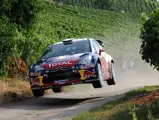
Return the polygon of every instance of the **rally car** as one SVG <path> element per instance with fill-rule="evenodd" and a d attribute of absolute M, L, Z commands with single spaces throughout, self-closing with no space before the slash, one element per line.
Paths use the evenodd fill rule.
<path fill-rule="evenodd" d="M 114 61 L 112 57 L 108 54 L 105 51 L 103 42 L 100 40 L 90 39 L 92 38 L 75 39 L 71 38 L 73 39 L 66 39 L 60 42 L 55 43 L 48 46 L 43 54 L 39 60 L 34 64 L 30 67 L 29 75 L 30 77 L 30 83 L 33 94 L 36 97 L 43 96 L 46 89 L 52 88 L 55 94 L 56 93 L 61 92 L 63 87 L 63 86 L 77 84 L 86 83 L 90 83 L 92 84 L 94 88 L 101 88 L 106 81 L 108 85 L 115 85 L 116 83 L 115 73 L 114 68 Z"/>

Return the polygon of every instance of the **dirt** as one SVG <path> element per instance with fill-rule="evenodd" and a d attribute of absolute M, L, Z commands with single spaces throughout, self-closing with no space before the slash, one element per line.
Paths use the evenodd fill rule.
<path fill-rule="evenodd" d="M 22 102 L 9 104 L 10 105 L 1 105 L 0 108 L 0 112 L 1 112 L 0 116 L 0 120 L 10 120 L 14 119 L 19 120 L 61 120 L 65 118 L 70 118 L 82 112 L 87 111 L 92 108 L 97 107 L 103 104 L 107 101 L 115 99 L 119 97 L 121 97 L 121 95 L 117 95 L 123 93 L 126 91 L 122 91 L 118 92 L 108 93 L 107 95 L 103 94 L 99 94 L 97 95 L 89 93 L 86 94 L 86 93 L 79 92 L 75 93 L 63 93 L 54 95 L 50 95 L 40 98 L 31 98 Z"/>
<path fill-rule="evenodd" d="M 135 96 L 135 98 L 131 100 L 135 105 L 140 106 L 150 106 L 151 105 L 159 99 L 159 90 L 152 90 L 154 91 L 143 93 L 145 94 L 141 94 L 138 98 L 138 96 Z"/>
<path fill-rule="evenodd" d="M 69 119 L 74 116 L 82 112 L 87 111 L 95 107 L 101 106 L 101 105 L 110 100 L 116 99 L 123 96 L 125 92 L 129 91 L 131 89 L 135 89 L 142 86 L 147 85 L 158 85 L 159 81 L 158 80 L 158 72 L 148 67 L 143 68 L 145 69 L 134 69 L 123 71 L 117 71 L 117 85 L 113 86 L 109 86 L 105 84 L 104 88 L 99 89 L 95 89 L 90 85 L 76 85 L 72 87 L 72 92 L 63 93 L 57 94 L 45 95 L 44 97 L 38 98 L 31 97 L 21 102 L 15 103 L 5 104 L 1 104 L 0 107 L 0 120 L 53 120 L 62 120 Z"/>

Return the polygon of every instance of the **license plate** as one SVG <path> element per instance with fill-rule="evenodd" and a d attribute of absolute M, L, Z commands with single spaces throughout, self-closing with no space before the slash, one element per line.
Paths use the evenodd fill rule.
<path fill-rule="evenodd" d="M 63 80 L 56 80 L 55 83 L 62 84 L 66 83 L 68 80 L 69 79 L 65 79 Z"/>

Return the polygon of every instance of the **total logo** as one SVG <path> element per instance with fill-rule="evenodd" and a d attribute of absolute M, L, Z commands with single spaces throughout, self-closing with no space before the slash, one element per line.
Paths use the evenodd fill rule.
<path fill-rule="evenodd" d="M 69 61 L 63 61 L 65 62 L 60 62 L 49 64 L 49 68 L 56 66 L 71 65 L 73 64 Z"/>
<path fill-rule="evenodd" d="M 52 63 L 44 64 L 43 66 L 46 70 L 53 69 L 59 67 L 70 67 L 74 66 L 74 64 L 79 60 L 68 60 L 70 61 L 66 60 L 68 61 L 61 61 Z"/>

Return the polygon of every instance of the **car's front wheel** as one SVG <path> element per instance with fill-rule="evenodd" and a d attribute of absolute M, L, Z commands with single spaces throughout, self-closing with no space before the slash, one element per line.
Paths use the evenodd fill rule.
<path fill-rule="evenodd" d="M 111 72 L 112 78 L 108 80 L 107 79 L 107 84 L 110 85 L 115 85 L 116 83 L 116 79 L 114 67 L 114 64 L 112 62 L 111 67 Z"/>
<path fill-rule="evenodd" d="M 101 65 L 99 64 L 97 64 L 98 78 L 99 80 L 98 81 L 94 81 L 92 84 L 94 88 L 102 88 L 104 84 L 104 76 Z"/>
<path fill-rule="evenodd" d="M 55 87 L 57 88 L 52 88 L 52 91 L 55 93 L 59 93 L 63 91 L 63 87 Z"/>
<path fill-rule="evenodd" d="M 33 95 L 36 97 L 40 97 L 44 95 L 44 90 L 39 89 L 37 90 L 32 90 Z"/>

